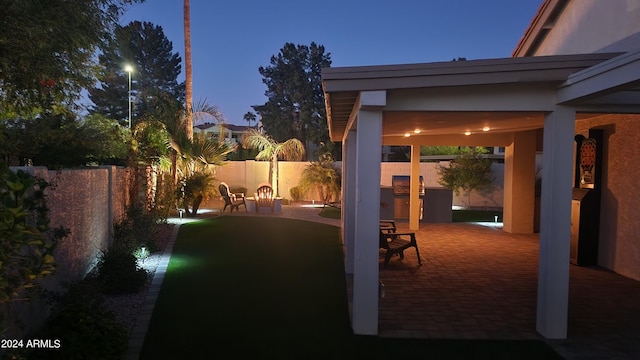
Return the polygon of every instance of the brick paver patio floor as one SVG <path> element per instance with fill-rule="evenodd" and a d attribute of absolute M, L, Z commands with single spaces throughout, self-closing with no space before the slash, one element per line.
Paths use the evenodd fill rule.
<path fill-rule="evenodd" d="M 495 228 L 472 224 L 422 224 L 417 236 L 423 265 L 418 265 L 415 251 L 411 248 L 406 251 L 404 261 L 395 256 L 385 268 L 381 257 L 379 278 L 384 284 L 384 296 L 379 303 L 379 335 L 390 337 L 477 339 L 542 339 L 536 331 L 536 304 L 538 257 L 538 234 L 511 234 Z M 640 359 L 640 283 L 597 267 L 583 267 L 570 265 L 570 292 L 568 340 L 548 341 L 559 353 L 569 359 Z M 407 226 L 399 223 L 400 229 Z"/>

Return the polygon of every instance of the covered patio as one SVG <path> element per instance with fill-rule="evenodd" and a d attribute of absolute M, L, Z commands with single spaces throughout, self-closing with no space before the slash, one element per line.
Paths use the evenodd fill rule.
<path fill-rule="evenodd" d="M 444 339 L 541 339 L 540 335 L 535 331 L 539 243 L 537 234 L 510 234 L 498 228 L 466 223 L 422 225 L 417 235 L 423 265 L 418 265 L 415 251 L 406 250 L 404 261 L 395 256 L 386 267 L 382 266 L 383 258 L 379 260 L 380 279 L 384 285 L 384 295 L 379 302 L 379 336 L 388 337 Z M 640 313 L 637 309 L 640 298 L 640 283 L 598 267 L 570 266 L 568 329 L 568 339 L 547 341 L 552 347 L 567 359 L 639 358 L 640 354 Z M 407 222 L 399 224 L 401 230 L 408 228 Z"/>
<path fill-rule="evenodd" d="M 508 326 L 500 328 L 503 335 L 533 336 L 537 333 L 548 339 L 563 339 L 567 338 L 572 303 L 569 298 L 569 251 L 574 153 L 575 121 L 606 113 L 640 113 L 640 93 L 635 90 L 640 81 L 640 52 L 627 53 L 602 53 L 497 59 L 420 64 L 334 68 L 324 68 L 322 76 L 331 139 L 343 144 L 343 191 L 342 232 L 346 256 L 346 272 L 352 279 L 352 326 L 355 333 L 370 335 L 398 332 L 406 336 L 434 331 L 445 338 L 445 333 L 430 327 L 433 323 L 468 325 L 469 329 L 479 322 L 484 326 L 507 319 Z M 504 316 L 478 311 L 484 315 L 460 316 L 457 309 L 449 312 L 459 320 L 441 314 L 447 312 L 447 282 L 439 282 L 440 297 L 431 297 L 429 301 L 440 301 L 443 310 L 418 300 L 423 296 L 415 296 L 408 307 L 389 307 L 422 312 L 421 328 L 385 328 L 389 317 L 418 318 L 408 313 L 386 315 L 388 298 L 378 299 L 378 283 L 386 277 L 378 269 L 378 227 L 380 207 L 380 154 L 382 145 L 411 145 L 411 164 L 410 215 L 407 228 L 414 231 L 424 231 L 418 220 L 419 206 L 418 196 L 419 150 L 422 145 L 505 146 L 504 227 L 498 236 L 523 236 L 523 240 L 536 243 L 526 261 L 534 263 L 528 269 L 516 274 L 512 282 L 504 282 L 504 271 L 489 271 L 507 250 L 500 248 L 492 249 L 481 262 L 440 260 L 432 266 L 447 268 L 468 286 L 456 287 L 468 296 L 454 298 L 464 307 L 481 309 L 465 301 L 484 289 L 488 298 L 486 305 L 504 299 L 503 291 L 486 290 L 492 288 L 534 294 L 514 299 L 520 311 L 514 311 L 506 305 Z M 540 237 L 533 235 L 535 166 L 535 153 L 544 147 L 542 184 Z M 430 281 L 417 281 L 406 273 L 396 283 L 419 288 Z M 460 245 L 455 251 L 462 255 L 472 256 L 476 247 Z M 504 263 L 517 263 L 526 256 L 513 253 Z M 472 263 L 478 268 L 456 269 L 461 263 Z M 480 336 L 484 331 L 477 328 L 467 336 Z M 482 232 L 477 240 L 486 240 L 488 233 Z M 425 258 L 432 256 L 426 243 Z M 457 326 L 445 331 L 457 332 Z"/>

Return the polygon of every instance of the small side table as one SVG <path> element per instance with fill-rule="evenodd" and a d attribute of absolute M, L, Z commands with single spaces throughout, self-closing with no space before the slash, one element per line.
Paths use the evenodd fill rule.
<path fill-rule="evenodd" d="M 256 202 L 254 197 L 246 197 L 245 199 L 246 211 L 249 213 L 255 213 L 256 209 Z"/>

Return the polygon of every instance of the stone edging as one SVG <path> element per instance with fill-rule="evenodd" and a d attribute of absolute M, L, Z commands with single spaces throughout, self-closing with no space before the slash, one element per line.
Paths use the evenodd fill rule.
<path fill-rule="evenodd" d="M 162 254 L 162 257 L 158 265 L 154 274 L 153 279 L 147 293 L 141 312 L 131 333 L 129 339 L 128 348 L 124 357 L 125 360 L 137 360 L 139 358 L 148 329 L 157 298 L 159 294 L 170 259 L 172 251 L 178 235 L 180 224 L 175 224 L 167 244 Z"/>

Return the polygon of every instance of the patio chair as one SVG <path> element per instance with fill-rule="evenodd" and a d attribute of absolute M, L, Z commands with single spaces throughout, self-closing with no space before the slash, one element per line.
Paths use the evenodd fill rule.
<path fill-rule="evenodd" d="M 379 247 L 385 250 L 385 255 L 384 266 L 386 266 L 393 255 L 399 255 L 400 259 L 404 259 L 404 250 L 410 247 L 414 247 L 415 248 L 419 265 L 421 265 L 421 260 L 415 234 L 414 232 L 398 233 L 394 220 L 380 220 L 379 228 Z"/>
<path fill-rule="evenodd" d="M 275 197 L 273 193 L 273 189 L 270 184 L 264 183 L 258 185 L 256 193 L 254 194 L 256 203 L 256 213 L 259 213 L 260 207 L 269 207 L 273 214 L 275 207 Z"/>
<path fill-rule="evenodd" d="M 230 212 L 233 212 L 234 208 L 239 211 L 239 206 L 242 205 L 244 206 L 246 212 L 246 206 L 244 193 L 231 193 L 227 184 L 223 182 L 221 182 L 218 188 L 220 193 L 223 198 L 225 202 L 224 208 L 223 208 L 222 212 L 226 211 L 227 206 L 230 206 Z"/>

